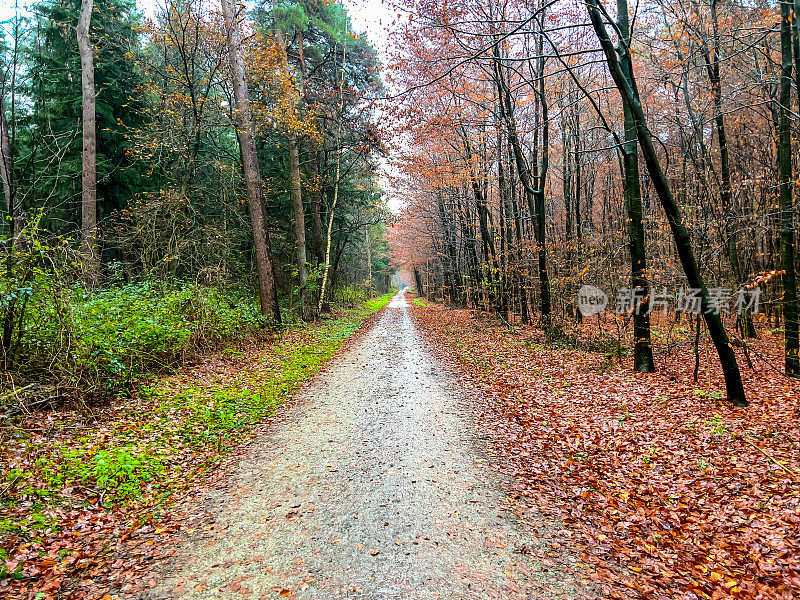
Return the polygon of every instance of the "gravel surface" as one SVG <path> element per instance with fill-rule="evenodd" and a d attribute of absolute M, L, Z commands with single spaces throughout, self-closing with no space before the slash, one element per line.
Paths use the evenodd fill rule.
<path fill-rule="evenodd" d="M 502 483 L 491 469 L 476 437 L 468 401 L 413 328 L 403 291 L 394 298 L 372 329 L 337 357 L 303 391 L 300 398 L 247 452 L 222 489 L 208 491 L 207 501 L 214 525 L 187 538 L 155 587 L 143 597 L 149 599 L 188 598 L 351 598 L 355 599 L 514 598 L 572 596 L 557 574 L 538 564 L 529 557 L 540 542 L 520 524 L 499 509 Z"/>

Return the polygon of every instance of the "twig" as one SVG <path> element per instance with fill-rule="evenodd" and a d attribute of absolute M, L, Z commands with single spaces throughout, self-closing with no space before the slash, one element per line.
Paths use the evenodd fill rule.
<path fill-rule="evenodd" d="M 497 313 L 497 317 L 506 325 L 509 330 L 514 332 L 515 333 L 519 333 L 519 330 L 514 326 L 509 323 L 501 314 Z"/>
<path fill-rule="evenodd" d="M 768 454 L 767 452 L 746 438 L 742 436 L 740 436 L 743 441 L 756 449 L 769 459 L 768 460 L 772 462 L 780 467 L 788 474 L 793 477 L 797 477 L 797 473 L 787 467 Z"/>
<path fill-rule="evenodd" d="M 0 397 L 0 402 L 2 402 L 6 399 L 13 396 L 17 396 L 18 393 L 23 392 L 28 389 L 36 385 L 32 383 L 18 389 L 13 389 L 9 392 L 1 396 Z"/>
<path fill-rule="evenodd" d="M 780 369 L 775 367 L 770 361 L 761 354 L 751 347 L 749 350 L 751 352 L 759 359 L 765 363 L 767 367 L 773 370 L 777 373 L 784 377 L 788 377 L 784 371 Z"/>
<path fill-rule="evenodd" d="M 6 493 L 10 490 L 19 479 L 21 475 L 17 475 L 1 492 L 0 490 L 0 498 L 4 497 Z"/>
<path fill-rule="evenodd" d="M 29 408 L 52 402 L 57 397 L 51 396 L 52 397 L 41 398 L 31 402 L 26 406 L 20 401 L 17 407 L 8 406 L 6 411 L 4 413 L 0 413 L 0 416 L 9 417 L 21 414 L 31 415 Z"/>

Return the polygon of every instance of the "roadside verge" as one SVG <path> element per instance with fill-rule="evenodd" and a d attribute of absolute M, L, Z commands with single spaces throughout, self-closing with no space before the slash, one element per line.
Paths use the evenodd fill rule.
<path fill-rule="evenodd" d="M 2 466 L 5 479 L 0 485 L 0 594 L 7 598 L 101 598 L 116 588 L 130 594 L 147 581 L 153 561 L 171 553 L 169 538 L 182 528 L 174 506 L 192 492 L 223 459 L 255 434 L 272 412 L 327 363 L 349 338 L 386 305 L 393 294 L 386 294 L 354 309 L 336 311 L 334 317 L 314 324 L 289 326 L 265 342 L 262 338 L 238 349 L 219 352 L 176 375 L 162 379 L 133 397 L 98 410 L 65 410 L 25 415 L 0 430 L 3 445 Z"/>

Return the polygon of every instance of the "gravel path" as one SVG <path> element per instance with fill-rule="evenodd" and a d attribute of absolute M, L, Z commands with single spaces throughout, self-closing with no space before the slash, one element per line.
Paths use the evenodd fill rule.
<path fill-rule="evenodd" d="M 533 592 L 555 588 L 566 597 L 571 596 L 556 574 L 530 560 L 528 553 L 538 542 L 499 509 L 501 484 L 478 447 L 467 404 L 453 378 L 446 374 L 413 327 L 403 292 L 395 297 L 374 327 L 340 355 L 306 388 L 298 402 L 266 434 L 256 440 L 223 489 L 209 491 L 208 504 L 215 526 L 185 541 L 159 583 L 144 596 L 148 599 L 255 598 L 449 599 L 553 597 Z"/>

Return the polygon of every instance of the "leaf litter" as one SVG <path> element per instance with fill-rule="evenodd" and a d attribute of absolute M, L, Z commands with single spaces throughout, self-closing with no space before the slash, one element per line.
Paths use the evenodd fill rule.
<path fill-rule="evenodd" d="M 605 598 L 665 599 L 794 598 L 800 593 L 800 423 L 800 382 L 788 379 L 768 364 L 781 365 L 781 340 L 765 332 L 759 340 L 747 341 L 752 353 L 764 358 L 749 369 L 737 348 L 750 407 L 737 409 L 725 403 L 719 390 L 725 390 L 720 370 L 709 358 L 702 359 L 698 384 L 692 381 L 694 358 L 690 350 L 674 350 L 659 359 L 659 373 L 640 374 L 595 353 L 549 345 L 540 331 L 531 327 L 508 328 L 482 314 L 430 304 L 413 306 L 412 315 L 443 357 L 461 373 L 462 384 L 472 387 L 482 409 L 479 419 L 491 439 L 496 466 L 509 477 L 508 503 L 522 519 L 539 513 L 562 521 L 562 534 L 580 554 L 585 578 L 598 584 Z"/>

